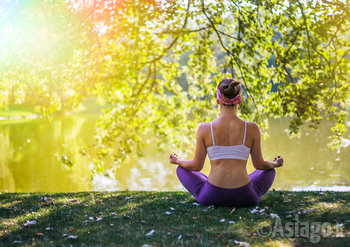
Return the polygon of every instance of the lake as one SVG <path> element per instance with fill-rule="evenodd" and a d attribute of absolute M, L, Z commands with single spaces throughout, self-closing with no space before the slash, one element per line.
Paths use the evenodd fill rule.
<path fill-rule="evenodd" d="M 142 190 L 165 191 L 184 190 L 176 176 L 176 166 L 169 163 L 168 158 L 170 153 L 177 150 L 169 150 L 156 154 L 151 136 L 149 140 L 149 144 L 145 149 L 145 157 L 141 158 L 131 155 L 130 161 L 117 168 L 115 172 L 110 172 L 108 176 L 92 174 L 90 161 L 78 153 L 83 145 L 93 143 L 94 135 L 94 126 L 98 118 L 97 114 L 55 116 L 51 122 L 43 118 L 0 121 L 0 192 L 71 192 L 97 190 Z M 265 139 L 262 143 L 264 158 L 271 160 L 275 156 L 280 154 L 284 156 L 285 164 L 282 168 L 278 168 L 273 188 L 284 190 L 335 190 L 350 191 L 350 146 L 346 144 L 336 150 L 332 150 L 327 147 L 328 136 L 330 132 L 329 123 L 323 121 L 318 130 L 310 130 L 303 126 L 300 137 L 290 139 L 285 132 L 288 126 L 288 119 L 270 120 L 269 138 Z M 62 156 L 66 156 L 74 162 L 73 166 L 64 165 L 61 161 Z M 210 170 L 210 165 L 207 157 L 203 172 L 208 174 Z M 254 170 L 249 158 L 248 173 Z M 350 140 L 350 135 L 347 131 L 344 138 Z M 193 153 L 189 153 L 187 159 L 192 158 Z"/>

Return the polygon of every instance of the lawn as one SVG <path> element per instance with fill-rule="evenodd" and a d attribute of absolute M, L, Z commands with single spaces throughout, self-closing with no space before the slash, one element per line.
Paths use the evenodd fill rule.
<path fill-rule="evenodd" d="M 63 193 L 50 194 L 46 193 L 0 193 L 0 246 L 135 246 L 231 246 L 235 245 L 248 246 L 350 246 L 350 200 L 349 193 L 337 192 L 303 192 L 271 191 L 264 196 L 257 207 L 243 208 L 236 209 L 224 207 L 202 206 L 197 204 L 191 195 L 185 192 L 139 192 L 126 191 L 122 192 L 97 192 Z"/>

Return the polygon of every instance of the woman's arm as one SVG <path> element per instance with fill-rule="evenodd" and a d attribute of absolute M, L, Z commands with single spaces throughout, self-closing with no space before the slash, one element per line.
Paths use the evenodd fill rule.
<path fill-rule="evenodd" d="M 261 149 L 261 133 L 259 128 L 257 124 L 255 123 L 250 123 L 251 128 L 251 132 L 253 135 L 253 141 L 251 151 L 251 157 L 253 165 L 256 169 L 262 170 L 266 170 L 282 166 L 283 164 L 283 160 L 282 156 L 275 157 L 274 161 L 270 161 L 264 160 Z"/>
<path fill-rule="evenodd" d="M 197 131 L 196 140 L 196 148 L 195 155 L 193 160 L 189 160 L 187 161 L 179 159 L 176 154 L 172 154 L 170 155 L 169 160 L 172 164 L 176 164 L 188 170 L 195 171 L 199 171 L 203 168 L 206 156 L 206 149 L 204 141 L 205 124 L 201 124 L 198 129 Z"/>

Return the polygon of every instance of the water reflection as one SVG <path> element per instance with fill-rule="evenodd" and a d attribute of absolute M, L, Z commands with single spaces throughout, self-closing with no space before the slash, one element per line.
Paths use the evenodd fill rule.
<path fill-rule="evenodd" d="M 78 153 L 79 148 L 83 145 L 84 141 L 89 141 L 93 132 L 94 124 L 95 120 L 91 121 L 88 117 L 80 117 L 57 117 L 51 123 L 43 119 L 39 119 L 12 121 L 4 121 L 0 123 L 0 134 L 1 138 L 0 147 L 1 152 L 0 161 L 0 191 L 18 192 L 27 191 L 49 191 L 53 192 L 64 191 L 77 191 L 90 189 L 89 171 L 86 166 L 86 163 Z M 75 161 L 75 165 L 71 168 L 62 165 L 57 158 L 57 154 L 63 154 Z"/>
<path fill-rule="evenodd" d="M 20 192 L 47 191 L 52 192 L 98 190 L 156 190 L 163 191 L 184 190 L 176 176 L 176 167 L 168 162 L 168 156 L 170 152 L 175 151 L 170 148 L 161 153 L 155 152 L 151 137 L 149 145 L 144 149 L 146 157 L 140 158 L 133 154 L 129 162 L 118 168 L 116 172 L 110 172 L 108 177 L 94 174 L 90 180 L 89 161 L 79 154 L 79 149 L 85 144 L 93 143 L 94 125 L 98 117 L 97 115 L 81 115 L 77 116 L 62 116 L 56 117 L 50 122 L 43 119 L 36 119 L 16 121 L 0 121 L 0 192 Z M 350 190 L 350 145 L 344 145 L 337 150 L 330 150 L 327 146 L 329 127 L 327 122 L 323 122 L 318 130 L 302 130 L 300 137 L 289 139 L 285 133 L 288 123 L 287 119 L 271 120 L 268 140 L 263 140 L 263 152 L 266 159 L 271 159 L 281 153 L 285 159 L 285 166 L 277 170 L 277 174 L 274 188 L 299 190 L 306 189 L 333 189 Z M 71 167 L 62 164 L 57 155 L 64 155 L 75 164 Z M 208 174 L 210 169 L 209 161 L 207 158 L 204 169 L 204 173 Z M 248 169 L 249 173 L 254 170 L 249 159 Z M 187 157 L 193 157 L 194 146 L 192 151 L 186 153 Z M 343 138 L 349 140 L 349 134 Z"/>

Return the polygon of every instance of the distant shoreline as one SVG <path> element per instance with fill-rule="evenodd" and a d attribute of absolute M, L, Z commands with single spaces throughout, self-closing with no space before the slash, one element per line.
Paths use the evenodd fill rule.
<path fill-rule="evenodd" d="M 0 116 L 0 121 L 14 120 L 27 119 L 35 119 L 40 117 L 40 115 L 36 114 L 29 114 L 27 115 L 19 115 L 15 116 L 17 115 L 9 116 Z"/>

